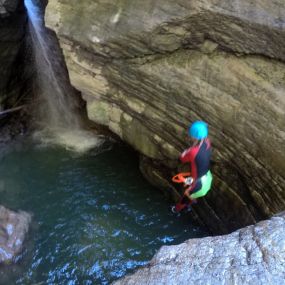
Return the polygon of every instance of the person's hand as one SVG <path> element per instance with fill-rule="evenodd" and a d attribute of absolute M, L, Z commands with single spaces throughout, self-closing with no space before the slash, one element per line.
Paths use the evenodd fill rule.
<path fill-rule="evenodd" d="M 193 183 L 194 179 L 192 177 L 188 177 L 186 178 L 185 179 L 184 184 L 189 186 Z"/>

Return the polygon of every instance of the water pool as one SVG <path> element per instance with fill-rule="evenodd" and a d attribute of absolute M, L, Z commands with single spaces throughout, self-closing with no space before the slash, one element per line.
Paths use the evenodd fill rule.
<path fill-rule="evenodd" d="M 122 276 L 147 263 L 162 245 L 177 244 L 192 237 L 200 237 L 207 234 L 191 224 L 188 217 L 175 217 L 169 210 L 170 202 L 166 200 L 160 192 L 155 189 L 142 177 L 138 167 L 138 159 L 134 153 L 125 147 L 117 145 L 110 150 L 99 153 L 95 150 L 80 155 L 59 147 L 51 147 L 33 144 L 24 141 L 16 143 L 10 150 L 1 155 L 0 168 L 0 204 L 11 209 L 19 209 L 27 211 L 33 214 L 33 220 L 25 249 L 16 265 L 5 267 L 0 267 L 0 284 L 108 284 Z"/>

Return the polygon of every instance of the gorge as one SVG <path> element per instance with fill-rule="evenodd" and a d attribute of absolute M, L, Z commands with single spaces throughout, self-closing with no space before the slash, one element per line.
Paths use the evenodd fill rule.
<path fill-rule="evenodd" d="M 196 284 L 249 284 L 258 280 L 263 284 L 284 284 L 284 214 L 278 214 L 284 210 L 285 198 L 285 96 L 285 6 L 282 0 L 270 1 L 183 0 L 133 1 L 127 0 L 105 1 L 48 0 L 45 12 L 45 25 L 55 33 L 63 52 L 67 67 L 71 85 L 78 90 L 85 101 L 88 119 L 98 125 L 103 125 L 140 154 L 140 168 L 145 177 L 165 195 L 177 201 L 180 192 L 170 182 L 170 177 L 182 167 L 177 160 L 179 154 L 187 145 L 187 129 L 190 122 L 200 119 L 208 122 L 214 150 L 212 165 L 214 184 L 212 191 L 195 206 L 191 214 L 194 220 L 214 234 L 226 234 L 235 231 L 229 235 L 206 238 L 206 244 L 211 244 L 199 252 L 204 239 L 190 240 L 176 247 L 163 247 L 146 267 L 123 279 L 117 284 L 158 284 L 158 279 L 163 284 Z M 27 98 L 33 70 L 24 63 L 26 58 L 24 37 L 27 18 L 22 1 L 7 0 L 0 4 L 1 17 L 6 14 L 1 25 L 1 66 L 4 66 L 0 91 L 2 108 L 13 107 L 22 98 Z M 191 251 L 196 252 L 197 262 L 189 265 L 191 269 L 185 279 L 179 280 L 180 272 L 186 270 L 181 264 L 192 259 Z M 198 266 L 201 270 L 196 279 L 191 275 Z M 257 225 L 239 229 L 277 215 Z M 223 260 L 218 268 L 213 265 L 216 259 Z M 235 251 L 236 256 L 229 255 L 229 251 Z M 203 264 L 206 255 L 210 259 Z M 206 273 L 204 265 L 210 268 Z"/>

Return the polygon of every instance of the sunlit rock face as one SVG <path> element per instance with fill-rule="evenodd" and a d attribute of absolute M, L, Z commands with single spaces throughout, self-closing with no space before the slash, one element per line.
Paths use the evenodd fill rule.
<path fill-rule="evenodd" d="M 5 0 L 0 2 L 0 78 L 1 76 L 0 85 L 0 108 L 3 109 L 9 107 L 14 106 L 19 102 L 19 98 L 23 92 L 23 90 L 26 80 L 24 74 L 23 49 L 26 23 L 27 19 L 23 4 L 23 1 L 17 0 Z"/>
<path fill-rule="evenodd" d="M 264 221 L 252 226 L 241 229 L 228 235 L 189 240 L 179 245 L 162 247 L 146 267 L 140 269 L 135 273 L 113 283 L 115 285 L 135 285 L 146 284 L 150 285 L 163 284 L 171 285 L 177 284 L 186 285 L 199 284 L 211 285 L 216 284 L 223 285 L 232 284 L 237 285 L 241 284 L 246 285 L 257 284 L 261 285 L 274 284 L 285 285 L 285 269 L 284 265 L 285 255 L 285 243 L 284 239 L 285 231 L 285 214 L 283 213 L 278 216 L 274 217 L 270 220 Z"/>
<path fill-rule="evenodd" d="M 21 251 L 23 247 L 23 244 L 27 234 L 31 220 L 31 215 L 23 211 L 15 212 L 7 209 L 0 205 L 0 264 L 5 264 L 13 262 L 17 256 Z"/>
<path fill-rule="evenodd" d="M 80 91 L 87 102 L 88 117 L 93 121 L 105 125 L 140 152 L 143 157 L 141 168 L 151 181 L 166 190 L 171 189 L 169 171 L 166 177 L 158 170 L 165 166 L 171 169 L 174 174 L 177 170 L 177 156 L 187 145 L 187 128 L 190 122 L 201 118 L 208 122 L 214 149 L 213 158 L 214 185 L 212 191 L 194 207 L 194 212 L 206 226 L 216 232 L 225 232 L 250 224 L 284 209 L 285 201 L 285 67 L 285 5 L 283 0 L 272 1 L 266 0 L 249 1 L 245 0 L 226 1 L 204 0 L 175 0 L 141 1 L 137 0 L 97 1 L 86 0 L 76 1 L 50 0 L 46 12 L 46 24 L 56 31 L 65 55 L 72 84 Z"/>

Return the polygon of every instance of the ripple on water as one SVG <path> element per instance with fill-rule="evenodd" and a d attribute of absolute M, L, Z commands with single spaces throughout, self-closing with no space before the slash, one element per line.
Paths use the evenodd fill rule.
<path fill-rule="evenodd" d="M 169 205 L 162 195 L 146 182 L 139 172 L 138 167 L 138 162 L 134 154 L 125 148 L 119 147 L 96 156 L 85 154 L 75 156 L 71 151 L 56 147 L 38 148 L 27 144 L 13 152 L 9 152 L 1 159 L 0 170 L 1 190 L 4 194 L 2 203 L 7 207 L 25 210 L 33 213 L 33 227 L 30 233 L 29 244 L 18 265 L 9 267 L 9 272 L 1 267 L 0 272 L 0 283 L 9 284 L 65 284 L 109 284 L 116 279 L 147 263 L 159 247 L 166 244 L 177 244 L 188 238 L 205 235 L 202 231 L 190 224 L 187 217 L 177 218 L 173 216 L 169 210 Z"/>

